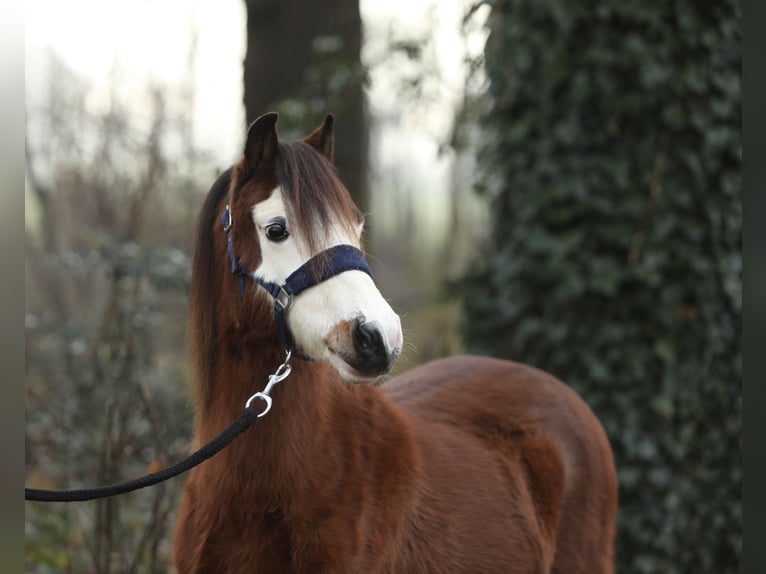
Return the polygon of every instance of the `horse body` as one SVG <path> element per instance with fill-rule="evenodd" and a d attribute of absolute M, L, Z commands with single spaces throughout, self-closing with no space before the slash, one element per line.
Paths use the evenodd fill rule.
<path fill-rule="evenodd" d="M 288 325 L 297 344 L 327 356 L 319 362 L 294 361 L 292 375 L 273 389 L 273 409 L 220 454 L 192 471 L 186 483 L 174 541 L 174 560 L 179 574 L 216 572 L 334 573 L 611 573 L 616 503 L 616 480 L 609 442 L 592 412 L 570 388 L 545 373 L 519 364 L 486 358 L 456 357 L 427 364 L 381 385 L 350 385 L 343 379 L 360 378 L 387 370 L 401 343 L 396 321 L 373 299 L 369 313 L 362 301 L 336 321 L 304 319 L 311 299 L 300 294 L 304 306 L 291 308 Z M 241 298 L 226 259 L 227 243 L 216 222 L 227 203 L 242 206 L 234 213 L 252 212 L 255 222 L 240 219 L 237 251 L 250 268 L 261 269 L 268 252 L 259 230 L 275 218 L 259 224 L 259 205 L 272 205 L 279 178 L 272 121 L 257 120 L 248 137 L 244 159 L 215 183 L 200 216 L 190 309 L 197 410 L 196 441 L 208 442 L 240 413 L 247 398 L 260 388 L 284 357 L 283 343 L 275 336 L 274 305 L 253 283 Z M 330 291 L 369 279 L 346 273 L 306 292 L 316 300 L 312 318 L 336 300 Z M 331 158 L 327 123 L 304 141 Z M 260 236 L 259 242 L 248 251 L 247 236 Z M 308 335 L 321 326 L 323 335 Z M 375 348 L 378 358 L 367 357 Z"/>
<path fill-rule="evenodd" d="M 446 510 L 434 526 L 436 537 L 445 520 L 456 520 L 449 542 L 454 544 L 470 533 L 470 549 L 484 546 L 488 564 L 477 568 L 475 555 L 450 572 L 521 572 L 600 573 L 613 572 L 613 546 L 617 500 L 616 474 L 608 439 L 591 409 L 568 386 L 542 371 L 513 362 L 477 357 L 455 357 L 426 364 L 391 381 L 384 389 L 413 418 L 422 453 L 431 458 L 426 473 L 433 493 L 455 492 L 456 478 L 461 482 L 456 492 L 461 504 L 457 512 Z M 477 522 L 470 530 L 460 521 L 474 513 Z"/>

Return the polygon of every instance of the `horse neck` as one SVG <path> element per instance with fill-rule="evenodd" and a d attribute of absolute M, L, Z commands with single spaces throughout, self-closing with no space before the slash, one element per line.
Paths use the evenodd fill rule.
<path fill-rule="evenodd" d="M 223 473 L 232 478 L 231 488 L 241 489 L 243 477 L 251 480 L 260 498 L 285 498 L 287 488 L 305 487 L 310 478 L 305 469 L 322 467 L 322 443 L 333 435 L 331 414 L 335 404 L 348 398 L 349 390 L 338 380 L 338 375 L 327 364 L 293 359 L 291 375 L 272 389 L 271 396 L 273 401 L 271 410 L 250 429 L 214 459 L 216 469 L 210 472 Z M 198 444 L 207 443 L 240 415 L 248 398 L 265 387 L 269 377 L 285 359 L 285 350 L 280 346 L 276 330 L 266 329 L 257 332 L 234 326 L 226 329 L 215 338 L 215 348 L 204 351 L 208 356 L 216 356 L 216 367 L 204 383 L 208 387 L 206 404 L 197 406 L 196 436 Z M 263 409 L 266 404 L 257 398 L 252 405 L 257 409 Z M 262 325 L 274 325 L 263 320 Z"/>

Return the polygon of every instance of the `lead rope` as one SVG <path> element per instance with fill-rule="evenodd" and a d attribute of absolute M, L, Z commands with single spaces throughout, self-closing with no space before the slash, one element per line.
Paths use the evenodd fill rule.
<path fill-rule="evenodd" d="M 130 492 L 165 481 L 191 469 L 218 453 L 258 420 L 270 411 L 272 404 L 270 393 L 274 386 L 288 377 L 291 372 L 291 353 L 288 349 L 285 361 L 269 376 L 267 385 L 248 399 L 243 412 L 237 420 L 212 440 L 186 458 L 157 472 L 110 485 L 86 489 L 60 490 L 49 490 L 25 488 L 25 500 L 44 502 L 70 502 L 91 500 L 113 496 Z M 259 413 L 250 404 L 257 398 L 266 402 L 266 408 Z"/>

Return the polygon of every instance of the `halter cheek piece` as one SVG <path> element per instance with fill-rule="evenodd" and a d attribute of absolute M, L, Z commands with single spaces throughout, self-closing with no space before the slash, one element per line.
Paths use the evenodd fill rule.
<path fill-rule="evenodd" d="M 240 263 L 235 253 L 231 231 L 233 222 L 229 205 L 227 205 L 221 219 L 222 225 L 227 237 L 227 249 L 231 264 L 231 273 L 238 278 L 240 297 L 244 296 L 246 279 L 251 279 L 266 290 L 274 300 L 275 319 L 280 339 L 287 350 L 292 352 L 295 357 L 311 361 L 311 357 L 295 352 L 287 331 L 286 314 L 295 296 L 309 288 L 347 271 L 361 271 L 374 278 L 362 251 L 350 245 L 344 244 L 331 247 L 314 256 L 289 275 L 281 285 L 260 278 Z M 325 264 L 316 264 L 319 258 L 325 260 Z"/>

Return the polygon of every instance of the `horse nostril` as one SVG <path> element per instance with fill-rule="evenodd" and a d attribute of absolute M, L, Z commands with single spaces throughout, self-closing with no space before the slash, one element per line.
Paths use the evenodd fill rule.
<path fill-rule="evenodd" d="M 358 352 L 370 352 L 372 348 L 374 334 L 368 326 L 358 320 L 357 319 L 352 335 L 353 341 L 355 348 Z"/>
<path fill-rule="evenodd" d="M 353 360 L 349 361 L 352 366 L 361 372 L 367 374 L 372 374 L 381 373 L 387 371 L 390 367 L 392 359 L 388 353 L 380 331 L 375 324 L 369 324 L 360 319 L 357 319 L 352 330 L 352 341 L 356 355 Z"/>
<path fill-rule="evenodd" d="M 352 333 L 352 340 L 356 351 L 364 355 L 376 352 L 376 347 L 383 347 L 382 338 L 379 331 L 374 327 L 365 323 L 361 320 L 357 318 Z"/>

